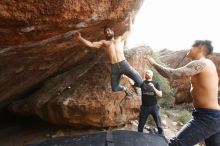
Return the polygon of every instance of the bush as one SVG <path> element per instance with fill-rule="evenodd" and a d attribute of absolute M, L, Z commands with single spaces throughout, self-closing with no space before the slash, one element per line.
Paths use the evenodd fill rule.
<path fill-rule="evenodd" d="M 192 117 L 191 113 L 187 110 L 182 110 L 184 111 L 180 111 L 176 114 L 175 115 L 174 119 L 177 123 L 186 124 Z"/>
<path fill-rule="evenodd" d="M 153 115 L 149 115 L 148 119 L 147 120 L 147 125 L 152 126 L 156 126 L 155 122 L 152 116 Z"/>

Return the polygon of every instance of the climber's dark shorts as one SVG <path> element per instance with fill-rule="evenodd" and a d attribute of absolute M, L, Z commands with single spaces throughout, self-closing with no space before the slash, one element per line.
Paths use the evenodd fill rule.
<path fill-rule="evenodd" d="M 220 146 L 220 110 L 212 110 L 199 108 L 195 108 L 197 109 L 194 109 L 192 114 L 193 116 L 192 120 L 190 121 L 178 132 L 177 136 L 170 140 L 169 146 L 192 146 L 202 141 L 205 141 L 206 145 L 207 146 Z"/>
<path fill-rule="evenodd" d="M 119 84 L 120 80 L 120 79 L 123 74 L 127 76 L 133 80 L 134 80 L 135 84 L 135 86 L 140 87 L 142 83 L 143 82 L 141 77 L 137 71 L 125 60 L 122 61 L 118 63 L 114 64 L 111 65 L 111 72 L 112 70 L 111 77 L 111 81 L 112 91 L 116 92 L 117 91 L 121 91 L 123 90 L 123 86 Z"/>

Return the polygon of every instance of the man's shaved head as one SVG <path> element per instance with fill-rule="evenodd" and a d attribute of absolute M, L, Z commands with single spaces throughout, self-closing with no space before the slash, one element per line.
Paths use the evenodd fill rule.
<path fill-rule="evenodd" d="M 147 69 L 145 72 L 145 77 L 148 81 L 148 79 L 152 79 L 153 78 L 153 74 L 152 70 Z"/>

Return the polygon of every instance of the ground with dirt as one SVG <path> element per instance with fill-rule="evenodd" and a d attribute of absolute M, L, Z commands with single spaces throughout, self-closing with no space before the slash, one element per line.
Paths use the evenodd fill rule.
<path fill-rule="evenodd" d="M 109 130 L 109 129 L 82 128 L 78 127 L 71 127 L 52 125 L 34 117 L 22 117 L 10 114 L 10 113 L 5 112 L 0 114 L 0 145 L 3 146 L 21 146 L 56 137 L 63 136 L 72 136 L 88 134 L 96 133 L 97 132 Z M 183 123 L 176 121 L 181 119 L 177 119 L 175 116 L 176 113 L 179 113 L 179 116 L 182 111 L 182 106 L 176 106 L 178 107 L 167 109 L 161 108 L 161 115 L 164 127 L 165 134 L 167 138 L 169 138 L 173 137 L 182 126 Z M 122 127 L 115 127 L 111 129 L 114 130 L 129 130 L 136 131 L 137 129 L 137 124 L 138 124 L 137 120 L 134 120 L 127 124 Z M 145 128 L 144 132 L 148 132 Z M 148 124 L 146 127 L 150 126 Z"/>

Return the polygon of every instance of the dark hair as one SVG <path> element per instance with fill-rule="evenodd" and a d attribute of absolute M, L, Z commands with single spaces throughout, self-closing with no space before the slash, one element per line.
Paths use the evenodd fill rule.
<path fill-rule="evenodd" d="M 205 46 L 206 50 L 206 55 L 208 55 L 212 53 L 213 52 L 213 48 L 212 43 L 210 40 L 196 40 L 192 46 L 195 47 L 201 46 Z"/>
<path fill-rule="evenodd" d="M 112 29 L 111 28 L 110 26 L 104 26 L 103 28 L 105 32 L 108 28 Z"/>

